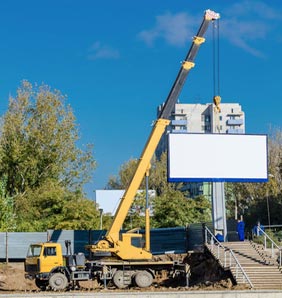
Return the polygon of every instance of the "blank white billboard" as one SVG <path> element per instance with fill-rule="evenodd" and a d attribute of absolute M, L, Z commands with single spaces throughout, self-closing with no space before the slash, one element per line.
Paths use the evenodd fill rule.
<path fill-rule="evenodd" d="M 267 159 L 267 135 L 212 134 L 169 134 L 168 163 L 168 182 L 202 182 L 206 181 L 221 182 L 265 182 L 268 180 Z"/>

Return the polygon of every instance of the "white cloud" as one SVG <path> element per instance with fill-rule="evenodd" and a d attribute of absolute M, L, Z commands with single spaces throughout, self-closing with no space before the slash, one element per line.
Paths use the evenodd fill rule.
<path fill-rule="evenodd" d="M 238 2 L 234 4 L 224 11 L 229 15 L 236 17 L 234 16 L 239 16 L 241 17 L 246 16 L 249 18 L 250 16 L 271 20 L 281 19 L 281 12 L 277 11 L 277 9 L 274 9 L 273 6 L 269 5 L 262 1 L 257 1 L 243 0 L 245 1 Z"/>
<path fill-rule="evenodd" d="M 102 44 L 100 43 L 102 42 L 97 41 L 92 45 L 88 51 L 88 53 L 87 57 L 89 60 L 106 59 L 117 59 L 121 56 L 120 55 L 119 51 L 106 45 Z"/>
<path fill-rule="evenodd" d="M 259 42 L 269 39 L 269 35 L 274 32 L 273 36 L 279 43 L 279 37 L 278 31 L 281 26 L 282 15 L 282 11 L 273 8 L 268 2 L 244 0 L 240 2 L 238 1 L 219 13 L 221 13 L 220 26 L 220 38 L 227 40 L 235 46 L 240 48 L 254 56 L 261 57 L 265 56 L 259 46 Z M 157 39 L 164 39 L 168 44 L 175 46 L 184 46 L 190 38 L 195 34 L 195 28 L 199 28 L 199 16 L 192 16 L 186 13 L 178 13 L 174 14 L 168 12 L 164 14 L 157 16 L 155 24 L 151 29 L 144 30 L 138 34 L 139 38 L 143 40 L 148 46 L 153 46 Z"/>
<path fill-rule="evenodd" d="M 193 33 L 192 29 L 194 28 L 196 21 L 194 17 L 190 16 L 186 13 L 181 13 L 173 14 L 168 12 L 163 15 L 156 16 L 156 23 L 154 27 L 148 30 L 145 30 L 139 33 L 139 38 L 143 40 L 147 45 L 152 46 L 157 39 L 163 39 L 169 44 L 176 46 L 183 46 L 187 41 L 193 37 Z"/>
<path fill-rule="evenodd" d="M 277 21 L 281 21 L 282 17 L 281 11 L 278 11 L 265 3 L 261 1 L 250 1 L 246 0 L 235 4 L 223 11 L 223 17 L 221 23 L 221 36 L 236 46 L 241 48 L 252 55 L 259 57 L 264 57 L 265 55 L 260 49 L 257 43 L 270 38 L 270 34 L 274 32 L 277 25 Z"/>

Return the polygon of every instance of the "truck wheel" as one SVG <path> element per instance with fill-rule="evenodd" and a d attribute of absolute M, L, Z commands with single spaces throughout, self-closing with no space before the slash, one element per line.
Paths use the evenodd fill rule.
<path fill-rule="evenodd" d="M 65 290 L 68 284 L 68 280 L 66 276 L 64 274 L 60 273 L 55 273 L 50 277 L 49 282 L 49 286 L 50 286 L 52 290 L 56 291 Z"/>
<path fill-rule="evenodd" d="M 120 289 L 126 288 L 129 285 L 128 282 L 126 284 L 127 278 L 126 273 L 122 272 L 124 271 L 118 270 L 117 270 L 113 277 L 113 282 L 116 287 Z"/>
<path fill-rule="evenodd" d="M 48 285 L 48 281 L 45 280 L 35 279 L 35 283 L 38 288 L 42 291 L 45 291 Z"/>
<path fill-rule="evenodd" d="M 137 286 L 141 288 L 145 288 L 151 286 L 152 282 L 153 282 L 153 278 L 152 274 L 147 271 L 139 271 L 135 274 L 134 279 L 134 280 Z"/>

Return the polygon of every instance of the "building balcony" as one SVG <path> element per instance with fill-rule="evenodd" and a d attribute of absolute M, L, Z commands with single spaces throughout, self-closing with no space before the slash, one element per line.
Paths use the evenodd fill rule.
<path fill-rule="evenodd" d="M 176 116 L 185 116 L 188 114 L 186 112 L 182 111 L 173 111 L 171 114 L 171 115 Z"/>
<path fill-rule="evenodd" d="M 187 133 L 188 132 L 187 129 L 179 129 L 175 130 L 177 129 L 172 129 L 171 132 L 174 133 Z"/>
<path fill-rule="evenodd" d="M 230 128 L 232 129 L 227 129 L 226 132 L 228 134 L 244 134 L 245 133 L 243 129 L 234 129 Z"/>
<path fill-rule="evenodd" d="M 178 126 L 186 126 L 187 124 L 187 120 L 172 120 L 171 123 L 171 125 Z"/>
<path fill-rule="evenodd" d="M 240 117 L 244 115 L 245 114 L 241 111 L 235 111 L 233 112 L 228 112 L 227 111 L 226 116 L 235 116 Z"/>
<path fill-rule="evenodd" d="M 242 125 L 244 123 L 243 119 L 228 119 L 226 123 L 226 124 L 231 126 L 232 125 Z"/>

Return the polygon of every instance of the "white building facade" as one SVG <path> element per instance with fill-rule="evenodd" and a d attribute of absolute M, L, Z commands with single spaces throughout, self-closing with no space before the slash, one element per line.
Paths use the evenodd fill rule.
<path fill-rule="evenodd" d="M 245 115 L 241 107 L 238 103 L 225 103 L 220 105 L 221 112 L 216 111 L 213 104 L 183 104 L 177 103 L 173 112 L 170 117 L 171 122 L 167 129 L 166 133 L 212 133 L 245 134 Z M 160 142 L 156 152 L 158 158 L 161 154 L 161 153 L 167 150 L 167 137 L 165 135 Z M 161 109 L 161 106 L 158 107 L 158 113 Z"/>

